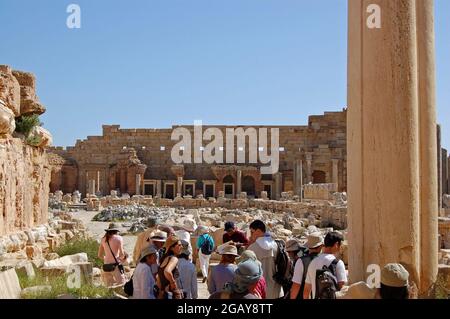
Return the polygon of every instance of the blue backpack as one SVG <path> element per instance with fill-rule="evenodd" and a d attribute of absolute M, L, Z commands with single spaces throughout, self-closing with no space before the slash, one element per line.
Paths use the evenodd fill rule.
<path fill-rule="evenodd" d="M 211 255 L 214 249 L 214 245 L 210 237 L 211 236 L 206 235 L 202 235 L 204 236 L 204 241 L 200 249 L 201 249 L 202 254 L 207 255 Z"/>

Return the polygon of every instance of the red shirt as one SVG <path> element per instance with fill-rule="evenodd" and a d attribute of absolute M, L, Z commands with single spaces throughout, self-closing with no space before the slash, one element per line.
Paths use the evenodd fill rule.
<path fill-rule="evenodd" d="M 242 246 L 248 246 L 249 242 L 248 238 L 246 236 L 242 231 L 236 230 L 231 236 L 227 233 L 225 232 L 223 235 L 223 242 L 225 243 L 231 241 L 235 242 L 236 243 L 240 243 L 244 245 Z"/>
<path fill-rule="evenodd" d="M 266 282 L 264 277 L 262 276 L 261 276 L 259 281 L 258 281 L 257 285 L 255 289 L 255 293 L 256 292 L 260 295 L 262 299 L 266 299 Z"/>

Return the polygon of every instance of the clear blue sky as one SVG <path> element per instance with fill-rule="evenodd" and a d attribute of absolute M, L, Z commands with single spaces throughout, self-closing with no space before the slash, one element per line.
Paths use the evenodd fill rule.
<path fill-rule="evenodd" d="M 193 124 L 194 119 L 201 119 L 206 124 L 249 124 L 306 125 L 308 115 L 343 109 L 346 101 L 347 0 L 146 0 L 117 1 L 95 0 L 35 0 L 0 0 L 1 42 L 0 63 L 35 73 L 38 80 L 38 95 L 48 111 L 42 118 L 45 125 L 53 134 L 55 145 L 71 146 L 78 139 L 101 134 L 101 124 L 118 124 L 126 128 L 169 127 L 173 124 Z M 438 115 L 443 127 L 444 144 L 450 148 L 450 0 L 436 0 L 436 23 L 438 78 Z M 82 11 L 82 29 L 72 31 L 66 27 L 66 6 L 71 3 L 80 4 Z"/>

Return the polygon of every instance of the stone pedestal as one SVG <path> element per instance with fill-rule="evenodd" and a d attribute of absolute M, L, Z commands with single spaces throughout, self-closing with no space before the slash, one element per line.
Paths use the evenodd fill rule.
<path fill-rule="evenodd" d="M 433 0 L 373 0 L 367 1 L 349 0 L 349 12 L 348 111 L 347 115 L 348 127 L 348 164 L 349 272 L 351 282 L 365 280 L 367 265 L 377 264 L 382 267 L 388 262 L 400 262 L 408 269 L 412 281 L 417 283 L 422 296 L 427 294 L 437 275 L 437 171 L 436 166 L 437 158 L 435 96 L 433 6 Z M 374 3 L 381 8 L 383 26 L 379 29 L 370 29 L 366 22 L 368 18 L 367 7 Z"/>

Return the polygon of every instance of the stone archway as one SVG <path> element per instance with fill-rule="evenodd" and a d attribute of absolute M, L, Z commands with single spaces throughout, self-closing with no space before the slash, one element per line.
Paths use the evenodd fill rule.
<path fill-rule="evenodd" d="M 247 193 L 247 196 L 252 197 L 256 197 L 256 189 L 255 180 L 252 176 L 248 175 L 247 175 L 243 177 L 242 182 L 242 191 Z"/>
<path fill-rule="evenodd" d="M 233 176 L 229 175 L 228 175 L 224 177 L 222 181 L 223 186 L 223 190 L 226 198 L 234 198 L 235 194 L 235 180 Z"/>

